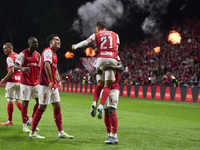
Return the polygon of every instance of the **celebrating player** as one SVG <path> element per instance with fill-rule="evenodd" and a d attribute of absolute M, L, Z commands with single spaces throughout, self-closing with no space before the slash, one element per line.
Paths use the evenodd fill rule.
<path fill-rule="evenodd" d="M 106 64 L 108 64 L 116 66 L 117 64 L 117 60 L 118 46 L 120 43 L 118 34 L 112 31 L 106 30 L 106 25 L 105 21 L 99 20 L 101 21 L 97 21 L 96 27 L 96 31 L 97 33 L 92 34 L 88 39 L 81 42 L 75 45 L 73 43 L 72 48 L 72 49 L 76 49 L 87 45 L 91 43 L 96 43 L 97 47 L 97 62 L 96 67 L 100 68 L 101 71 L 103 67 Z M 105 80 L 104 87 L 101 86 L 103 85 L 98 85 L 95 89 L 95 93 L 97 93 L 97 96 L 103 87 L 103 91 L 100 104 L 98 108 L 98 113 L 99 111 L 98 118 L 100 119 L 102 118 L 102 114 L 103 106 L 105 103 L 105 102 L 109 95 L 110 91 L 111 84 L 115 81 L 115 74 L 112 69 L 110 69 L 105 71 Z M 95 108 L 96 108 L 96 106 L 92 106 Z"/>
<path fill-rule="evenodd" d="M 105 113 L 104 120 L 108 135 L 108 139 L 104 142 L 107 144 L 111 144 L 118 143 L 117 132 L 118 123 L 118 119 L 116 114 L 116 110 L 119 98 L 119 89 L 120 91 L 119 82 L 119 72 L 121 72 L 125 69 L 124 68 L 121 61 L 120 62 L 120 58 L 117 66 L 112 65 L 108 65 L 108 64 L 103 67 L 103 70 L 106 70 L 111 69 L 117 72 L 116 73 L 115 77 L 117 79 L 112 83 L 110 92 L 105 104 L 104 105 L 104 111 Z M 93 107 L 91 110 L 91 115 L 94 117 L 96 113 L 96 108 L 94 111 Z M 99 72 L 99 69 L 97 69 L 93 72 L 93 76 L 97 74 L 101 74 L 101 72 Z M 91 106 L 95 105 L 98 101 L 98 99 L 93 101 L 93 105 Z M 100 78 L 97 78 L 97 80 L 98 82 Z M 103 89 L 101 92 L 101 96 L 103 91 Z M 103 80 L 102 78 L 101 82 Z M 112 126 L 112 131 L 111 129 Z"/>
<path fill-rule="evenodd" d="M 60 99 L 59 92 L 57 86 L 57 80 L 59 83 L 59 89 L 63 88 L 62 87 L 62 86 L 59 74 L 57 67 L 57 57 L 56 52 L 60 47 L 61 43 L 60 39 L 57 34 L 51 34 L 47 39 L 47 41 L 50 46 L 43 51 L 41 59 L 40 75 L 40 79 L 39 82 L 40 86 L 39 95 L 40 95 L 39 100 L 39 106 L 37 110 L 33 119 L 33 121 L 31 131 L 29 135 L 29 138 L 46 138 L 41 136 L 36 133 L 36 128 L 41 118 L 43 113 L 47 107 L 47 104 L 52 103 L 52 104 L 54 111 L 54 118 L 58 131 L 58 138 L 67 138 L 71 139 L 74 137 L 64 132 L 62 125 L 62 119 L 61 112 Z"/>
<path fill-rule="evenodd" d="M 31 97 L 35 99 L 36 101 L 36 103 L 33 109 L 33 113 L 32 116 L 33 117 L 36 110 L 37 110 L 38 104 L 38 87 L 39 77 L 38 79 L 39 69 L 40 55 L 37 51 L 38 47 L 38 40 L 34 37 L 29 37 L 28 40 L 29 48 L 26 49 L 21 52 L 17 58 L 14 65 L 15 69 L 22 70 L 21 79 L 20 89 L 22 97 L 22 108 L 21 115 L 22 113 L 23 131 L 26 132 L 30 132 L 30 131 L 27 126 L 27 112 L 29 101 L 31 98 Z M 33 121 L 31 120 L 33 119 L 31 117 L 30 122 Z"/>
<path fill-rule="evenodd" d="M 0 125 L 13 125 L 12 120 L 13 109 L 14 110 L 13 104 L 14 102 L 21 112 L 22 104 L 20 101 L 20 81 L 21 71 L 14 69 L 14 63 L 18 55 L 17 53 L 13 52 L 13 45 L 9 42 L 8 42 L 3 45 L 3 50 L 6 56 L 7 54 L 8 56 L 6 60 L 7 65 L 7 69 L 8 73 L 6 75 L 1 81 L 0 86 L 5 83 L 6 83 L 5 92 L 5 97 L 6 97 L 8 102 L 7 109 L 8 117 L 8 121 L 4 123 L 0 123 Z"/>

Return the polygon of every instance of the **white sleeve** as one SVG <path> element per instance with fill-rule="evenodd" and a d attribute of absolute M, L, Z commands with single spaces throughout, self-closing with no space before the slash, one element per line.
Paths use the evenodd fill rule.
<path fill-rule="evenodd" d="M 80 42 L 74 46 L 74 49 L 80 48 L 88 45 L 89 43 L 88 44 L 87 40 L 83 40 L 85 41 Z"/>
<path fill-rule="evenodd" d="M 41 65 L 41 57 L 40 55 L 40 60 L 38 66 L 39 68 Z"/>
<path fill-rule="evenodd" d="M 118 50 L 120 43 L 120 42 L 118 34 L 117 35 L 117 50 Z"/>
<path fill-rule="evenodd" d="M 17 63 L 20 65 L 23 65 L 24 63 L 24 58 L 25 60 L 24 55 L 23 53 L 20 53 L 15 61 Z"/>
<path fill-rule="evenodd" d="M 14 66 L 14 62 L 12 58 L 8 57 L 7 56 L 6 62 L 8 66 L 8 68 L 13 67 Z"/>
<path fill-rule="evenodd" d="M 47 49 L 44 53 L 44 62 L 48 61 L 48 63 L 49 61 L 51 65 L 52 63 L 52 51 L 49 49 Z"/>
<path fill-rule="evenodd" d="M 117 55 L 117 61 L 121 61 L 120 57 Z"/>
<path fill-rule="evenodd" d="M 95 34 L 93 33 L 88 39 L 81 42 L 80 42 L 74 46 L 74 49 L 80 48 L 86 46 L 91 43 L 94 43 L 95 41 Z"/>

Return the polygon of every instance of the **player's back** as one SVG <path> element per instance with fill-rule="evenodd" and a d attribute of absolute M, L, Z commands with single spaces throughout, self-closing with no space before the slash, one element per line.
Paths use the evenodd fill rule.
<path fill-rule="evenodd" d="M 97 57 L 99 57 L 112 58 L 117 59 L 118 48 L 119 42 L 119 38 L 118 36 L 115 32 L 106 30 L 102 30 L 96 33 L 95 34 L 95 38 L 97 46 Z"/>

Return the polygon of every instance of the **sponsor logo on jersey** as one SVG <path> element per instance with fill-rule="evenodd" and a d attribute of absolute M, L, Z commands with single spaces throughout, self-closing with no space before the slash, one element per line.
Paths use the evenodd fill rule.
<path fill-rule="evenodd" d="M 26 57 L 26 59 L 30 61 L 31 57 Z"/>
<path fill-rule="evenodd" d="M 27 66 L 38 66 L 38 64 L 36 63 L 28 63 Z"/>
<path fill-rule="evenodd" d="M 106 51 L 101 51 L 100 55 L 111 55 L 112 57 L 113 53 L 112 52 Z"/>

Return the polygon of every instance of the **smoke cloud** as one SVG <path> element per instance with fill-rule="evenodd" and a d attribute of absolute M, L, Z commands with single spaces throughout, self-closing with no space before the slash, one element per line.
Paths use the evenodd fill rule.
<path fill-rule="evenodd" d="M 117 0 L 96 0 L 93 2 L 88 2 L 80 7 L 78 8 L 78 12 L 79 18 L 75 20 L 73 24 L 72 29 L 82 34 L 82 37 L 87 37 L 96 31 L 95 30 L 96 22 L 99 20 L 105 20 L 107 24 L 107 27 L 111 27 L 117 20 L 118 19 L 122 18 L 123 12 L 124 12 L 124 8 L 122 2 Z"/>
<path fill-rule="evenodd" d="M 130 10 L 136 8 L 138 8 L 133 11 L 139 11 L 137 10 L 144 12 L 148 14 L 144 19 L 143 23 L 141 24 L 141 28 L 145 34 L 148 34 L 155 35 L 159 33 L 159 28 L 161 16 L 168 13 L 167 10 L 170 0 L 94 0 L 94 2 L 88 2 L 80 7 L 78 9 L 78 14 L 79 18 L 74 21 L 72 29 L 82 34 L 82 37 L 87 37 L 92 34 L 95 30 L 95 25 L 97 20 L 103 19 L 107 22 L 107 26 L 110 27 L 114 24 L 117 23 L 117 20 L 121 20 L 123 19 L 130 20 L 129 15 Z M 180 10 L 184 8 L 188 0 L 185 0 L 185 3 Z M 122 26 L 126 27 L 126 23 Z M 128 1 L 128 6 L 127 4 Z"/>

